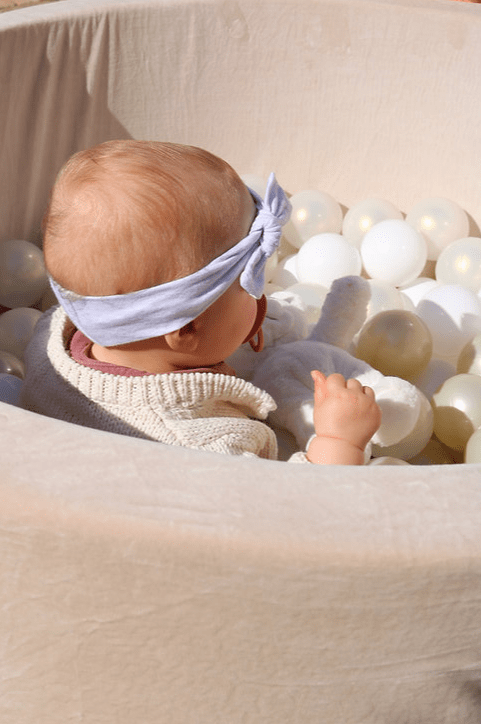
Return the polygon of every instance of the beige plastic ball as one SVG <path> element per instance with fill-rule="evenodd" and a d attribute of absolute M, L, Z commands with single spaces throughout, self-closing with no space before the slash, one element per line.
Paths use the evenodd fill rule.
<path fill-rule="evenodd" d="M 421 200 L 412 207 L 406 215 L 406 221 L 422 234 L 427 241 L 428 259 L 436 260 L 443 249 L 452 242 L 468 235 L 469 229 L 469 219 L 465 211 L 455 202 L 442 197 L 430 197 Z"/>
<path fill-rule="evenodd" d="M 472 434 L 481 427 L 481 377 L 473 374 L 458 374 L 445 381 L 433 396 L 432 402 L 434 417 L 433 426 L 434 432 L 440 441 L 454 450 L 463 451 Z"/>
<path fill-rule="evenodd" d="M 299 191 L 290 197 L 292 211 L 290 219 L 284 227 L 283 233 L 290 243 L 297 248 L 301 248 L 304 243 L 313 236 L 330 232 L 337 233 L 341 232 L 343 214 L 340 204 L 328 193 L 313 189 Z"/>
<path fill-rule="evenodd" d="M 0 304 L 8 308 L 28 307 L 38 302 L 47 288 L 48 282 L 42 251 L 34 244 L 26 240 L 8 240 L 0 243 Z"/>
<path fill-rule="evenodd" d="M 0 349 L 0 374 L 8 374 L 13 375 L 21 379 L 25 378 L 24 377 L 25 371 L 25 366 L 23 362 L 15 356 L 8 352 Z"/>
<path fill-rule="evenodd" d="M 465 346 L 462 350 L 458 358 L 457 365 L 457 373 L 468 373 L 481 375 L 481 334 L 478 334 L 469 342 Z"/>
<path fill-rule="evenodd" d="M 366 322 L 359 335 L 356 348 L 356 356 L 380 371 L 387 376 L 395 376 L 410 380 L 424 370 L 431 359 L 433 345 L 430 331 L 424 323 L 415 313 L 398 309 L 381 312 Z"/>
<path fill-rule="evenodd" d="M 22 361 L 25 349 L 33 334 L 35 326 L 42 314 L 39 310 L 21 307 L 7 311 L 0 316 L 0 350 L 9 352 Z"/>
<path fill-rule="evenodd" d="M 455 459 L 443 445 L 433 436 L 424 449 L 417 455 L 409 460 L 412 465 L 438 465 L 453 464 L 455 463 Z"/>
<path fill-rule="evenodd" d="M 399 458 L 392 457 L 386 456 L 381 456 L 383 457 L 373 458 L 369 463 L 370 466 L 374 466 L 395 465 L 410 465 L 410 463 L 406 461 Z"/>
<path fill-rule="evenodd" d="M 436 264 L 435 270 L 436 280 L 442 284 L 459 284 L 477 293 L 481 290 L 481 238 L 473 237 L 466 237 L 455 241 L 448 245 L 440 254 Z"/>
<path fill-rule="evenodd" d="M 473 433 L 466 444 L 464 460 L 465 463 L 481 463 L 481 428 Z"/>

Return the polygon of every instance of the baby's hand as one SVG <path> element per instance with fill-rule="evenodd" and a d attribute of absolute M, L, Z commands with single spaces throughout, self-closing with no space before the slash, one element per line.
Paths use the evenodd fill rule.
<path fill-rule="evenodd" d="M 332 374 L 327 378 L 319 370 L 311 373 L 314 383 L 314 425 L 317 438 L 339 440 L 362 451 L 381 424 L 381 410 L 376 402 L 373 390 L 369 387 L 363 387 L 359 381 L 355 379 L 346 380 L 341 374 Z"/>

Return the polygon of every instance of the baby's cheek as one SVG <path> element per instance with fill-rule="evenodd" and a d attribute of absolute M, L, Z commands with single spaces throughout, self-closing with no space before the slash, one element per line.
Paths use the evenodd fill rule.
<path fill-rule="evenodd" d="M 249 303 L 247 311 L 250 320 L 253 325 L 256 320 L 258 312 L 258 307 L 257 300 L 251 297 L 249 297 Z"/>

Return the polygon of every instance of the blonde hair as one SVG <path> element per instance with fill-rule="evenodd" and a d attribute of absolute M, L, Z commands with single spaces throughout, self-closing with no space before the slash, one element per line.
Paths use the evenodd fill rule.
<path fill-rule="evenodd" d="M 96 295 L 121 294 L 152 286 L 185 276 L 198 270 L 242 238 L 239 231 L 248 193 L 237 173 L 223 160 L 200 148 L 170 143 L 120 140 L 107 142 L 76 154 L 64 166 L 53 189 L 43 223 L 45 260 L 49 272 L 59 284 L 79 294 Z"/>

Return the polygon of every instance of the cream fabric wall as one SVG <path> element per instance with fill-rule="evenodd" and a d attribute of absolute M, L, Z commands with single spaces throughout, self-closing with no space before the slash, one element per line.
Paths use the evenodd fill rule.
<path fill-rule="evenodd" d="M 272 169 L 290 192 L 314 185 L 327 190 L 347 206 L 372 194 L 382 195 L 404 210 L 422 197 L 435 193 L 456 200 L 481 224 L 481 178 L 472 168 L 481 150 L 481 137 L 476 131 L 476 114 L 481 81 L 478 68 L 480 8 L 438 0 L 262 0 L 150 0 L 119 0 L 115 2 L 71 0 L 2 15 L 0 79 L 3 96 L 0 118 L 0 148 L 5 170 L 1 177 L 2 237 L 34 234 L 58 167 L 73 151 L 111 137 L 158 138 L 201 145 L 226 158 L 240 172 L 268 174 Z"/>
<path fill-rule="evenodd" d="M 317 471 L 281 463 L 242 461 L 81 429 L 2 405 L 0 425 L 8 446 L 2 449 L 1 521 L 0 714 L 4 724 L 62 724 L 66 721 L 102 724 L 223 722 L 258 724 L 286 722 L 460 724 L 479 722 L 481 568 L 479 542 L 481 496 L 479 470 L 470 465 L 455 481 L 435 467 L 375 469 L 334 468 Z"/>
<path fill-rule="evenodd" d="M 0 719 L 3 724 L 159 724 L 480 724 L 481 466 L 326 468 L 235 460 L 82 429 L 0 404 Z M 113 137 L 159 138 L 202 145 L 227 158 L 240 172 L 275 173 L 290 192 L 315 184 L 348 205 L 371 194 L 383 195 L 406 210 L 416 199 L 436 193 L 459 201 L 472 217 L 473 230 L 481 221 L 479 159 L 481 143 L 476 121 L 481 99 L 481 17 L 478 6 L 439 0 L 130 0 L 70 1 L 8 13 L 0 18 L 0 240 L 19 236 L 35 239 L 50 185 L 65 158 L 79 148 Z"/>

